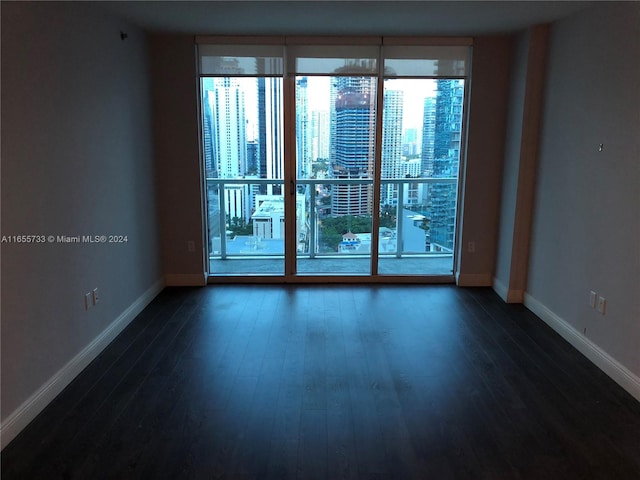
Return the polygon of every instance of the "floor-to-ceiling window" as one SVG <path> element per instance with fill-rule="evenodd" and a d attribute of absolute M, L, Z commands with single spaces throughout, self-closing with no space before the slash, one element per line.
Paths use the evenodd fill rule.
<path fill-rule="evenodd" d="M 259 45 L 219 43 L 211 38 L 199 43 L 203 166 L 206 179 L 209 273 L 214 276 L 251 275 L 296 277 L 345 276 L 376 278 L 393 275 L 447 277 L 453 274 L 459 190 L 466 100 L 465 88 L 469 67 L 469 42 L 461 38 L 456 45 L 420 45 L 400 39 L 369 39 L 350 46 L 347 41 L 272 39 Z"/>
<path fill-rule="evenodd" d="M 210 261 L 209 273 L 226 275 L 241 274 L 260 274 L 283 275 L 285 247 L 283 131 L 283 69 L 282 46 L 224 45 L 200 45 L 200 80 L 202 129 L 202 153 L 206 192 L 208 253 Z"/>
<path fill-rule="evenodd" d="M 291 67 L 295 74 L 296 118 L 296 142 L 295 171 L 297 190 L 304 195 L 307 237 L 297 250 L 296 274 L 303 275 L 370 275 L 372 271 L 371 254 L 371 241 L 373 228 L 374 174 L 376 167 L 376 126 L 378 74 L 378 48 L 374 46 L 360 46 L 348 48 L 343 46 L 308 45 L 291 48 L 293 60 Z"/>
<path fill-rule="evenodd" d="M 453 270 L 457 216 L 458 181 L 461 164 L 465 94 L 465 83 L 468 67 L 468 48 L 464 46 L 402 45 L 396 43 L 384 47 L 384 106 L 382 114 L 382 141 L 379 226 L 378 272 L 383 275 L 418 274 L 451 274 Z"/>

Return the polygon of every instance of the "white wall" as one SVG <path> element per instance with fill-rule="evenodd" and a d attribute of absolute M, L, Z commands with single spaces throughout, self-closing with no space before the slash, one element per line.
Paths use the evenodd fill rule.
<path fill-rule="evenodd" d="M 599 5 L 580 14 L 554 24 L 551 32 L 541 149 L 540 154 L 526 304 L 547 319 L 604 368 L 640 398 L 640 204 L 640 44 L 640 4 L 631 2 Z M 589 307 L 587 297 L 591 289 L 607 298 L 607 310 L 604 316 Z M 604 143 L 604 151 L 598 152 L 597 146 Z"/>
<path fill-rule="evenodd" d="M 141 32 L 83 3 L 2 2 L 2 92 L 2 148 L 1 235 L 128 235 L 127 244 L 1 244 L 2 405 L 1 410 L 3 445 L 53 398 L 159 290 L 161 275 L 155 192 L 150 83 L 146 39 Z M 100 303 L 86 312 L 82 295 L 96 286 L 100 290 Z M 129 35 L 124 42 L 120 37 L 121 29 Z"/>

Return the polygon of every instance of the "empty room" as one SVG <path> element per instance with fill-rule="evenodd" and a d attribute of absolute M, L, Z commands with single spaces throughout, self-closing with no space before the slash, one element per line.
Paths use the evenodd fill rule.
<path fill-rule="evenodd" d="M 640 63 L 640 2 L 270 1 L 179 2 L 1 2 L 1 318 L 1 475 L 3 479 L 459 479 L 640 478 Z"/>

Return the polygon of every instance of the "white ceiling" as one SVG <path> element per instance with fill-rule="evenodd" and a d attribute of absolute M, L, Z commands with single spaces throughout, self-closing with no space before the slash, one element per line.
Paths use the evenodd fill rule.
<path fill-rule="evenodd" d="M 534 24 L 550 22 L 574 13 L 596 3 L 580 1 L 395 1 L 314 1 L 310 0 L 284 1 L 271 0 L 255 1 L 144 1 L 100 2 L 102 6 L 148 31 L 196 34 L 277 35 L 368 35 L 470 35 L 508 33 L 517 31 Z"/>

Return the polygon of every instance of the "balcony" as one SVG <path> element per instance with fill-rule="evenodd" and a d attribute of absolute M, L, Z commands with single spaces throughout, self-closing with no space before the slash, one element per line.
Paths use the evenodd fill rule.
<path fill-rule="evenodd" d="M 360 198 L 367 189 L 371 198 L 361 200 L 373 206 L 373 180 L 310 179 L 296 181 L 296 214 L 288 214 L 287 218 L 296 225 L 297 239 L 295 266 L 296 276 L 370 276 L 377 267 L 376 276 L 451 276 L 453 271 L 453 237 L 440 244 L 431 241 L 429 233 L 439 231 L 444 227 L 453 232 L 455 228 L 455 203 L 442 208 L 443 200 L 432 196 L 448 190 L 448 204 L 457 187 L 456 178 L 403 179 L 382 180 L 376 263 L 372 262 L 372 219 L 370 215 L 331 216 L 332 205 L 344 200 L 336 197 L 355 187 Z M 282 276 L 285 272 L 284 232 L 285 219 L 283 189 L 283 181 L 260 179 L 207 179 L 209 211 L 209 273 L 213 276 Z M 441 211 L 433 213 L 431 205 L 436 205 Z"/>
<path fill-rule="evenodd" d="M 405 256 L 400 258 L 390 257 L 380 257 L 378 263 L 378 274 L 393 276 L 413 276 L 417 275 L 438 276 L 445 276 L 452 275 L 453 263 L 453 254 L 441 254 L 443 255 Z M 210 274 L 215 276 L 252 275 L 284 275 L 284 256 L 279 258 L 259 257 L 231 257 L 224 259 L 210 257 Z M 344 256 L 304 258 L 297 257 L 297 265 L 298 275 L 310 276 L 321 275 L 370 275 L 370 258 L 364 257 L 345 258 Z"/>

